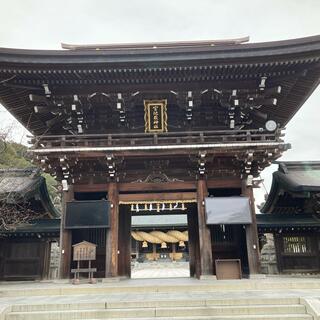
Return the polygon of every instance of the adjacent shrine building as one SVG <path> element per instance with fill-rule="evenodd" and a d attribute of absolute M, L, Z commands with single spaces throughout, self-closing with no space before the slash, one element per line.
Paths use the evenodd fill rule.
<path fill-rule="evenodd" d="M 320 269 L 319 253 L 320 249 L 319 245 L 320 215 L 320 161 L 306 161 L 304 162 L 278 162 L 279 166 L 278 171 L 273 173 L 273 180 L 270 193 L 265 204 L 261 209 L 264 214 L 258 215 L 258 230 L 264 233 L 268 233 L 273 235 L 278 272 L 283 273 L 319 273 Z"/>
<path fill-rule="evenodd" d="M 131 216 L 135 215 L 186 214 L 188 224 L 188 246 L 190 265 L 190 275 L 198 277 L 215 274 L 228 263 L 239 262 L 244 275 L 259 273 L 259 253 L 253 189 L 260 172 L 290 147 L 283 139 L 285 126 L 317 86 L 320 75 L 320 36 L 306 38 L 266 43 L 249 44 L 243 39 L 216 41 L 79 46 L 75 45 L 63 45 L 65 50 L 52 51 L 38 50 L 0 49 L 0 101 L 33 135 L 31 142 L 35 162 L 62 182 L 64 201 L 60 233 L 61 277 L 68 278 L 72 267 L 72 245 L 84 240 L 95 243 L 97 247 L 96 267 L 99 277 L 130 276 L 131 238 Z"/>
<path fill-rule="evenodd" d="M 46 184 L 45 178 L 41 176 L 39 168 L 27 168 L 25 169 L 0 169 L 0 277 L 0 281 L 5 280 L 33 280 L 46 279 L 50 277 L 50 257 L 51 245 L 59 240 L 59 230 L 55 227 L 60 223 L 59 213 L 53 205 L 50 199 Z"/>

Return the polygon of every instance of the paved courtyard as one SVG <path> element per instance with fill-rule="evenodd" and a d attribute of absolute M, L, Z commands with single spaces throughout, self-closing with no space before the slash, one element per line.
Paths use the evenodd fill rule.
<path fill-rule="evenodd" d="M 154 278 L 180 278 L 180 277 L 184 278 L 190 276 L 189 269 L 189 262 L 146 262 L 142 263 L 137 263 L 132 266 L 131 276 L 133 279 Z"/>

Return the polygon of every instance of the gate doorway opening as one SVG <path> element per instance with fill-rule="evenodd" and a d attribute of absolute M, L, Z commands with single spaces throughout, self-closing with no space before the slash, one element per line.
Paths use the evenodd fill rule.
<path fill-rule="evenodd" d="M 134 279 L 141 278 L 163 278 L 190 277 L 190 263 L 189 240 L 188 215 L 197 215 L 197 207 L 195 201 L 178 201 L 161 201 L 139 202 L 120 205 L 119 226 L 123 229 L 119 233 L 119 260 L 118 268 L 122 275 L 129 276 Z M 130 233 L 126 232 L 121 232 L 129 229 L 124 225 L 130 222 Z M 127 264 L 130 258 L 130 271 L 122 264 Z M 128 253 L 126 248 L 130 249 L 130 256 Z M 130 243 L 125 244 L 126 241 Z M 123 257 L 127 255 L 126 259 Z"/>

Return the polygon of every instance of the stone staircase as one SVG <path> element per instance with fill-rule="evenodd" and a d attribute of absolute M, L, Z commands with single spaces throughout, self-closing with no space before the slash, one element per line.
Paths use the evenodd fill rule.
<path fill-rule="evenodd" d="M 284 320 L 301 320 L 314 319 L 310 313 L 314 314 L 305 298 L 313 298 L 318 301 L 320 294 L 320 279 L 285 279 L 268 279 L 224 281 L 200 281 L 191 279 L 171 280 L 155 279 L 142 281 L 138 280 L 132 280 L 107 283 L 99 283 L 95 285 L 84 284 L 76 286 L 66 283 L 49 283 L 7 285 L 0 287 L 0 320 L 71 320 L 82 319 L 93 320 L 104 319 L 141 320 L 160 319 L 187 320 L 214 319 L 225 320 L 229 319 Z M 7 306 L 1 316 L 1 304 Z"/>
<path fill-rule="evenodd" d="M 163 319 L 174 319 L 178 320 L 187 319 L 193 320 L 202 319 L 250 319 L 269 320 L 273 319 L 282 320 L 288 319 L 295 320 L 312 319 L 314 318 L 306 313 L 306 307 L 300 303 L 299 298 L 279 298 L 231 299 L 226 300 L 208 299 L 185 299 L 178 299 L 172 300 L 166 299 L 152 300 L 148 299 L 142 300 L 141 299 L 122 301 L 58 304 L 53 303 L 47 304 L 19 305 L 13 305 L 10 312 L 5 317 L 6 320 L 49 320 L 94 319 L 143 319 L 147 320 L 156 318 Z"/>

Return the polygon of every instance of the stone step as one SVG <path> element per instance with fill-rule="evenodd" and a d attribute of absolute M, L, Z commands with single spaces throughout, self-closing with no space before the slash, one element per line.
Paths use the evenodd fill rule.
<path fill-rule="evenodd" d="M 121 281 L 114 283 L 99 283 L 95 285 L 86 285 L 72 286 L 69 284 L 64 284 L 58 285 L 53 283 L 43 284 L 38 287 L 32 287 L 28 288 L 28 284 L 23 287 L 13 286 L 9 288 L 0 288 L 0 297 L 38 296 L 60 295 L 101 294 L 130 293 L 149 293 L 200 292 L 246 291 L 251 291 L 258 290 L 262 291 L 287 290 L 297 289 L 306 290 L 320 289 L 320 279 L 300 279 L 283 281 L 284 279 L 279 280 L 273 279 L 247 280 L 222 280 L 200 281 L 196 282 L 192 281 L 188 284 L 178 282 L 173 284 L 167 281 L 159 282 L 157 278 L 152 284 L 141 282 L 138 280 L 129 280 L 126 284 Z"/>
<path fill-rule="evenodd" d="M 142 308 L 175 307 L 180 307 L 187 306 L 185 307 L 208 306 L 223 306 L 268 305 L 284 305 L 299 304 L 300 299 L 296 297 L 280 298 L 252 298 L 224 299 L 197 299 L 185 297 L 181 299 L 177 298 L 165 299 L 147 299 L 144 297 L 135 297 L 135 300 L 96 302 L 68 303 L 63 303 L 55 304 L 57 303 L 43 304 L 33 304 L 13 305 L 11 310 L 14 312 L 50 311 L 69 310 L 109 309 L 128 308 Z"/>
<path fill-rule="evenodd" d="M 170 317 L 171 315 L 178 316 L 206 316 L 229 315 L 246 315 L 255 314 L 253 315 L 262 314 L 305 314 L 306 312 L 305 306 L 301 305 L 254 305 L 250 306 L 221 306 L 199 307 L 195 307 L 169 308 L 156 308 L 156 317 Z"/>
<path fill-rule="evenodd" d="M 82 319 L 97 319 L 120 318 L 144 318 L 165 317 L 169 318 L 182 317 L 194 317 L 205 316 L 209 318 L 213 316 L 217 317 L 226 316 L 269 315 L 281 315 L 298 314 L 302 315 L 306 314 L 305 306 L 301 305 L 252 305 L 250 306 L 221 306 L 199 307 L 146 308 L 133 308 L 111 309 L 79 310 L 40 311 L 22 312 L 12 312 L 6 315 L 6 320 L 59 320 Z"/>
<path fill-rule="evenodd" d="M 233 291 L 234 292 L 260 290 L 258 291 L 289 290 L 293 290 L 308 289 L 306 290 L 320 289 L 320 280 L 317 279 L 301 281 L 301 278 L 297 281 L 273 281 L 261 279 L 260 281 L 254 280 L 244 280 L 208 281 L 204 284 L 198 283 L 200 284 L 181 285 L 177 284 L 173 285 L 162 285 L 155 283 L 152 285 L 122 285 L 121 281 L 117 284 L 98 284 L 93 286 L 87 285 L 72 286 L 68 285 L 63 285 L 58 287 L 54 285 L 43 286 L 38 288 L 29 288 L 26 286 L 23 288 L 15 289 L 14 287 L 9 289 L 0 288 L 0 297 L 37 296 L 62 295 L 99 294 L 132 293 L 152 293 L 207 292 Z"/>
<path fill-rule="evenodd" d="M 208 299 L 202 300 L 186 299 L 186 298 L 182 300 L 177 299 L 165 300 L 160 300 L 128 301 L 111 301 L 106 303 L 107 308 L 111 308 L 138 307 L 157 307 L 155 308 L 164 307 L 186 307 L 209 306 L 239 306 L 262 305 L 298 305 L 301 299 L 295 298 L 284 298 L 272 299 L 268 298 L 254 299 L 245 298 L 241 299 Z"/>
<path fill-rule="evenodd" d="M 82 303 L 63 303 L 55 304 L 57 303 L 43 304 L 25 304 L 15 305 L 11 306 L 11 312 L 25 312 L 50 311 L 54 311 L 77 310 L 95 310 L 100 309 L 105 310 L 106 308 L 106 303 L 104 302 L 84 302 Z"/>
<path fill-rule="evenodd" d="M 175 318 L 170 317 L 144 318 L 144 320 L 156 320 L 154 319 L 163 320 L 228 320 L 232 319 L 239 320 L 244 320 L 248 319 L 255 320 L 311 320 L 314 318 L 310 315 L 304 314 L 290 314 L 288 315 L 245 315 L 217 316 L 203 316 L 193 317 L 195 316 L 189 317 L 173 317 Z M 116 320 L 139 320 L 142 318 L 119 318 Z M 100 320 L 98 319 L 85 319 L 88 320 Z"/>
<path fill-rule="evenodd" d="M 170 317 L 144 318 L 144 320 L 156 320 L 154 319 L 161 320 L 228 320 L 232 319 L 237 320 L 289 320 L 313 320 L 313 317 L 311 315 L 303 314 L 292 314 L 286 315 L 280 314 L 282 315 L 242 315 L 220 316 L 203 316 L 193 317 L 195 316 L 189 317 Z M 141 320 L 141 318 L 119 318 L 116 320 Z M 85 319 L 88 320 L 100 320 L 98 319 Z"/>

